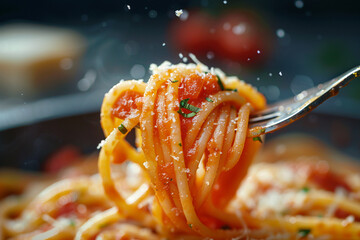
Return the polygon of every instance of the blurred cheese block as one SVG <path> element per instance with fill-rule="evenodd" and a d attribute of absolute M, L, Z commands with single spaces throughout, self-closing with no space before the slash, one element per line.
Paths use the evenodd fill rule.
<path fill-rule="evenodd" d="M 85 46 L 85 41 L 81 35 L 71 30 L 61 28 L 27 24 L 12 24 L 0 26 L 0 92 L 11 94 L 24 94 L 32 95 L 55 86 L 68 80 L 74 77 L 82 54 Z"/>

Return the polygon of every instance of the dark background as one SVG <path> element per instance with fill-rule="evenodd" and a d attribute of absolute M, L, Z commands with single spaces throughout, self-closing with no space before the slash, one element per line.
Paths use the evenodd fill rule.
<path fill-rule="evenodd" d="M 358 28 L 360 21 L 360 2 L 347 0 L 343 1 L 302 1 L 303 7 L 299 8 L 295 6 L 295 1 L 257 1 L 243 0 L 239 1 L 229 0 L 225 5 L 223 1 L 198 0 L 178 1 L 173 0 L 167 1 L 113 1 L 107 0 L 99 1 L 93 0 L 85 1 L 53 0 L 49 1 L 4 0 L 0 1 L 0 24 L 19 22 L 25 22 L 59 26 L 75 29 L 88 38 L 88 49 L 84 64 L 84 70 L 91 67 L 104 68 L 99 70 L 104 72 L 105 81 L 109 82 L 108 86 L 113 85 L 114 78 L 119 79 L 129 76 L 130 69 L 135 64 L 142 64 L 146 69 L 151 62 L 160 63 L 165 59 L 179 61 L 178 52 L 174 50 L 168 40 L 168 29 L 170 22 L 174 20 L 174 11 L 178 9 L 199 9 L 216 17 L 229 10 L 238 9 L 250 9 L 258 13 L 267 24 L 275 40 L 274 51 L 265 64 L 255 70 L 244 67 L 225 69 L 258 86 L 271 83 L 285 89 L 280 95 L 286 97 L 291 94 L 286 91 L 295 75 L 304 75 L 310 77 L 314 83 L 319 83 L 327 80 L 359 64 L 359 58 L 360 49 L 359 45 L 360 35 Z M 126 44 L 133 46 L 134 50 L 132 54 L 124 54 L 121 47 Z M 357 86 L 356 91 L 348 89 L 346 95 L 352 98 L 360 99 Z M 283 29 L 286 34 L 284 38 L 276 38 L 276 29 Z M 225 65 L 216 60 L 216 56 L 213 60 L 203 59 L 210 65 Z M 156 17 L 150 17 L 152 11 L 155 11 Z M 278 74 L 279 70 L 284 74 L 282 79 Z M 256 82 L 256 77 L 260 77 L 260 83 Z M 272 73 L 273 78 L 269 77 L 267 73 Z M 111 63 L 121 67 L 112 67 Z M 168 43 L 164 48 L 161 43 Z M 130 11 L 126 6 L 131 6 Z"/>

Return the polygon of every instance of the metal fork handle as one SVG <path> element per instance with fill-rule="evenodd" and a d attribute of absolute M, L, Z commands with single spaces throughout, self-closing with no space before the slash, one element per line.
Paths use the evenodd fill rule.
<path fill-rule="evenodd" d="M 255 137 L 266 133 L 270 133 L 288 125 L 293 122 L 303 117 L 314 109 L 326 100 L 338 94 L 339 90 L 344 87 L 356 78 L 360 78 L 360 65 L 331 80 L 302 92 L 294 97 L 274 104 L 263 110 L 253 113 L 250 117 L 249 124 L 248 137 Z"/>

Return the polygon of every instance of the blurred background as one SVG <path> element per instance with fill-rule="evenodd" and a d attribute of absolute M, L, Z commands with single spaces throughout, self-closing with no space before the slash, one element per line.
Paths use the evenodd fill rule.
<path fill-rule="evenodd" d="M 187 54 L 192 51 L 204 64 L 222 68 L 228 75 L 235 75 L 257 87 L 267 98 L 269 103 L 293 96 L 308 88 L 330 79 L 360 64 L 360 34 L 358 30 L 360 23 L 359 2 L 346 0 L 340 2 L 335 0 L 323 1 L 297 0 L 280 1 L 222 0 L 166 0 L 160 1 L 136 0 L 90 0 L 84 1 L 56 0 L 1 0 L 0 5 L 0 165 L 29 170 L 42 170 L 50 168 L 46 162 L 56 159 L 73 159 L 79 155 L 95 152 L 97 144 L 104 138 L 99 123 L 99 111 L 104 94 L 121 79 L 147 79 L 150 74 L 148 70 L 150 63 L 161 64 L 165 59 L 174 63 L 190 61 Z M 267 135 L 268 139 L 292 132 L 309 133 L 334 147 L 360 159 L 360 92 L 360 83 L 356 79 L 336 97 L 328 101 L 302 120 L 276 133 Z"/>

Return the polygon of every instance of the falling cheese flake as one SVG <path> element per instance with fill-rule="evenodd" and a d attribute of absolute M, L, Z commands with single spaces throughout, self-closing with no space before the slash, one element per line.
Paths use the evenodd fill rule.
<path fill-rule="evenodd" d="M 128 10 L 132 9 L 131 8 L 130 5 L 127 5 Z"/>
<path fill-rule="evenodd" d="M 180 10 L 176 10 L 175 13 L 176 16 L 179 17 L 183 14 L 183 10 L 181 8 Z"/>
<path fill-rule="evenodd" d="M 227 0 L 224 0 L 223 3 L 226 4 L 228 3 Z"/>
<path fill-rule="evenodd" d="M 162 43 L 162 46 L 166 46 L 166 43 Z"/>
<path fill-rule="evenodd" d="M 282 76 L 282 72 L 280 70 L 279 75 Z"/>
<path fill-rule="evenodd" d="M 257 53 L 260 54 L 261 53 L 260 50 L 257 50 Z"/>
<path fill-rule="evenodd" d="M 106 142 L 105 140 L 100 140 L 102 141 L 98 144 L 97 149 L 101 149 L 104 145 Z"/>

